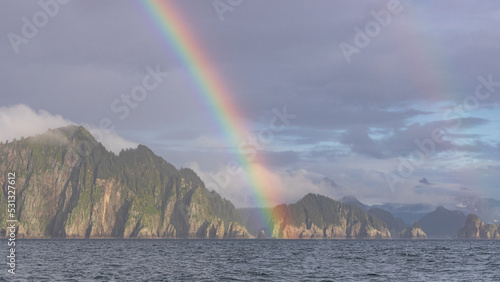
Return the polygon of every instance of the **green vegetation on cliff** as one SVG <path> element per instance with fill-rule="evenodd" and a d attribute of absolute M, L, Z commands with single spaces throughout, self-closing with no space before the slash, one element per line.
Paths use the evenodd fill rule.
<path fill-rule="evenodd" d="M 8 172 L 16 172 L 17 180 L 17 214 L 20 224 L 18 233 L 20 237 L 31 238 L 100 238 L 107 237 L 130 238 L 136 237 L 145 238 L 241 238 L 249 236 L 245 228 L 241 226 L 241 220 L 234 206 L 215 192 L 208 191 L 199 177 L 190 169 L 178 170 L 142 144 L 135 149 L 122 150 L 118 156 L 108 151 L 83 127 L 69 126 L 49 131 L 44 134 L 0 145 L 0 170 Z M 3 193 L 0 198 L 0 208 L 6 210 L 6 196 L 5 174 L 0 179 L 2 185 Z M 6 227 L 4 214 L 0 213 L 0 221 Z"/>
<path fill-rule="evenodd" d="M 388 227 L 381 220 L 367 213 L 360 208 L 349 205 L 345 205 L 340 202 L 321 195 L 307 194 L 297 203 L 289 205 L 281 205 L 276 208 L 277 212 L 283 216 L 285 222 L 289 222 L 294 225 L 299 225 L 305 222 L 307 226 L 314 224 L 320 228 L 323 228 L 330 225 L 339 225 L 342 223 L 342 219 L 345 219 L 351 223 L 369 224 L 376 229 Z"/>
<path fill-rule="evenodd" d="M 283 204 L 276 207 L 273 211 L 276 220 L 273 231 L 273 237 L 280 238 L 390 238 L 390 233 L 385 223 L 374 216 L 369 214 L 360 208 L 349 205 L 345 205 L 340 202 L 321 195 L 308 194 L 295 204 L 287 205 Z"/>

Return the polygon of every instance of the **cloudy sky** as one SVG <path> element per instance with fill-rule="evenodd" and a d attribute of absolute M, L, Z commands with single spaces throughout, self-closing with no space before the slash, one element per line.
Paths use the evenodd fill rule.
<path fill-rule="evenodd" d="M 255 155 L 267 161 L 256 164 L 268 181 L 276 184 L 273 201 L 294 202 L 309 191 L 337 198 L 352 194 L 367 203 L 448 203 L 461 196 L 481 196 L 499 198 L 500 168 L 500 38 L 498 30 L 500 2 L 494 1 L 271 1 L 253 0 L 185 1 L 171 1 L 203 52 L 210 60 L 210 68 L 217 72 L 230 91 L 230 98 L 239 109 L 236 119 L 245 126 L 245 140 L 254 140 Z M 240 207 L 255 205 L 245 173 L 229 174 L 227 166 L 238 159 L 235 150 L 214 119 L 209 107 L 198 92 L 187 68 L 170 48 L 151 17 L 137 1 L 69 1 L 42 0 L 38 1 L 3 1 L 0 13 L 0 139 L 5 140 L 40 133 L 47 129 L 73 123 L 97 130 L 104 119 L 114 129 L 100 140 L 112 151 L 144 144 L 177 167 L 190 167 L 197 171 L 207 184 Z M 127 104 L 123 100 L 154 71 L 162 73 L 158 81 L 148 80 L 148 93 Z M 272 124 L 285 109 L 290 117 L 287 123 Z"/>

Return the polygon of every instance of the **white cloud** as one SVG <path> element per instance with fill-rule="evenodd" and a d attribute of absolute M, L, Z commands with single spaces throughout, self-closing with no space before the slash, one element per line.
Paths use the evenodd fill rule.
<path fill-rule="evenodd" d="M 0 141 L 11 141 L 15 138 L 27 137 L 43 133 L 50 129 L 67 126 L 76 123 L 65 119 L 59 115 L 54 115 L 44 110 L 35 111 L 25 104 L 20 104 L 9 107 L 0 107 Z"/>
<path fill-rule="evenodd" d="M 35 111 L 30 107 L 24 104 L 18 104 L 8 107 L 0 107 L 0 141 L 9 141 L 44 133 L 49 129 L 53 129 L 70 125 L 78 125 L 78 123 L 68 120 L 59 115 L 50 113 L 44 110 Z M 99 135 L 100 142 L 109 150 L 117 154 L 121 149 L 137 147 L 137 143 L 129 141 L 121 137 L 114 132 L 104 134 L 95 126 L 84 124 L 87 129 L 96 135 Z"/>
<path fill-rule="evenodd" d="M 97 126 L 86 124 L 82 124 L 94 137 L 97 141 L 102 143 L 106 148 L 116 154 L 118 154 L 122 149 L 131 148 L 135 148 L 140 144 L 125 139 L 114 132 L 108 132 L 101 130 Z"/>

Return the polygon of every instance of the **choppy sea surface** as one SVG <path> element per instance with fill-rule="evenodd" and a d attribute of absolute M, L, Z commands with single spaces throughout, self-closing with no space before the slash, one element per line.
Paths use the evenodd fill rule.
<path fill-rule="evenodd" d="M 270 281 L 473 281 L 500 281 L 500 241 L 429 240 L 425 241 L 385 240 L 18 240 L 16 247 L 16 275 L 7 272 L 7 241 L 1 240 L 3 261 L 0 273 L 0 280 L 5 281 Z"/>

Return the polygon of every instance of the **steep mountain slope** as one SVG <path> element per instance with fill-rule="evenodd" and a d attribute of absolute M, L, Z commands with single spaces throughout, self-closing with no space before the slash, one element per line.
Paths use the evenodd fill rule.
<path fill-rule="evenodd" d="M 401 219 L 399 218 L 395 218 L 390 212 L 383 210 L 379 208 L 372 208 L 367 212 L 370 214 L 374 215 L 385 223 L 390 231 L 394 239 L 395 237 L 393 236 L 399 236 L 400 232 L 407 228 L 407 224 Z"/>
<path fill-rule="evenodd" d="M 423 217 L 418 221 L 422 228 L 425 232 L 429 238 L 454 238 L 459 230 L 464 226 L 466 220 L 466 216 L 462 212 L 458 211 L 452 211 L 448 210 L 441 206 L 434 211 L 428 214 Z"/>
<path fill-rule="evenodd" d="M 303 238 L 365 238 L 369 239 L 378 238 L 391 238 L 391 234 L 384 223 L 373 215 L 368 214 L 363 210 L 357 207 L 343 204 L 324 196 L 312 194 L 308 194 L 295 204 L 288 205 L 284 204 L 278 206 L 273 209 L 274 219 L 272 233 L 272 238 L 298 239 Z"/>
<path fill-rule="evenodd" d="M 141 145 L 136 149 L 123 150 L 118 156 L 108 151 L 83 127 L 70 126 L 52 130 L 44 134 L 0 145 L 0 170 L 4 172 L 15 172 L 17 185 L 17 214 L 19 222 L 18 236 L 26 238 L 137 238 L 241 238 L 250 236 L 244 227 L 234 206 L 214 192 L 209 192 L 196 174 L 187 168 L 179 170 L 156 155 L 146 147 Z M 0 208 L 6 211 L 6 173 L 0 177 L 3 192 L 0 198 Z M 0 221 L 5 227 L 5 214 L 0 212 Z"/>

